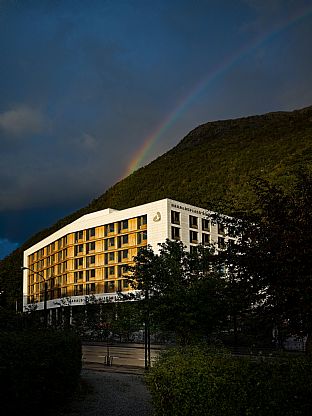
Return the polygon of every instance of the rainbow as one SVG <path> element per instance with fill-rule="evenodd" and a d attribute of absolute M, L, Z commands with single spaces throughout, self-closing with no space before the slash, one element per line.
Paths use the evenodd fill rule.
<path fill-rule="evenodd" d="M 247 44 L 237 50 L 216 66 L 198 82 L 180 102 L 174 108 L 151 134 L 146 137 L 142 145 L 135 154 L 131 160 L 123 177 L 127 176 L 139 168 L 147 157 L 152 147 L 186 110 L 204 91 L 209 85 L 213 81 L 227 72 L 246 56 L 252 52 L 257 48 L 275 37 L 283 31 L 296 24 L 312 13 L 312 5 L 299 10 L 295 14 L 276 25 L 273 30 L 260 35 Z"/>

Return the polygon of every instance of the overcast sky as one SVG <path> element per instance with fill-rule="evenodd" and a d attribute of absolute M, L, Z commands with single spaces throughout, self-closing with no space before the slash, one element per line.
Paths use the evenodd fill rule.
<path fill-rule="evenodd" d="M 0 258 L 7 254 L 33 234 L 64 216 L 84 206 L 126 175 L 143 145 L 151 136 L 153 144 L 138 166 L 146 164 L 178 143 L 190 130 L 205 122 L 282 110 L 291 110 L 312 105 L 312 0 L 83 0 L 0 0 L 0 136 L 1 146 L 0 169 Z M 166 126 L 156 136 L 160 126 Z"/>

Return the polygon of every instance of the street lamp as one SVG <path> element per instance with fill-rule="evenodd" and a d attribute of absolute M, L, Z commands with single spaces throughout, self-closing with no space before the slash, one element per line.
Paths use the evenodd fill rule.
<path fill-rule="evenodd" d="M 29 270 L 34 273 L 37 274 L 43 279 L 44 283 L 44 325 L 46 329 L 47 327 L 47 322 L 48 324 L 47 317 L 47 297 L 48 285 L 46 280 L 44 276 L 40 273 L 28 267 L 24 266 L 22 266 L 21 269 L 24 270 Z"/>

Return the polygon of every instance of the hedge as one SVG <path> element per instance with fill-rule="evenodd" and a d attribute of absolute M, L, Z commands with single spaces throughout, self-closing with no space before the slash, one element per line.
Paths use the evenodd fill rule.
<path fill-rule="evenodd" d="M 27 414 L 34 408 L 36 414 L 39 410 L 52 409 L 58 407 L 75 391 L 80 377 L 82 352 L 79 338 L 75 334 L 56 331 L 30 332 L 23 331 L 18 333 L 10 332 L 0 334 L 0 376 L 1 406 L 2 410 L 6 410 L 5 415 L 20 411 Z"/>
<path fill-rule="evenodd" d="M 297 357 L 289 356 L 249 358 L 235 357 L 224 351 L 208 350 L 196 347 L 184 349 L 174 349 L 163 354 L 146 375 L 146 381 L 152 395 L 156 415 L 185 416 L 199 415 L 206 416 L 300 416 L 312 414 L 312 363 L 311 358 L 304 356 Z"/>

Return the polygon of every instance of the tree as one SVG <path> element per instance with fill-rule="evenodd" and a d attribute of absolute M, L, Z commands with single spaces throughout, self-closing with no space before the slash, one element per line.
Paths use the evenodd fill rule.
<path fill-rule="evenodd" d="M 223 218 L 229 231 L 234 232 L 236 238 L 218 257 L 226 266 L 228 274 L 232 278 L 231 290 L 237 285 L 250 304 L 253 313 L 266 318 L 274 326 L 278 328 L 281 337 L 291 334 L 304 335 L 311 333 L 312 319 L 312 309 L 311 305 L 312 293 L 312 220 L 311 210 L 312 202 L 312 180 L 310 174 L 300 172 L 291 193 L 287 193 L 280 188 L 263 180 L 256 180 L 254 184 L 256 202 L 253 213 L 236 218 Z"/>
<path fill-rule="evenodd" d="M 189 343 L 192 339 L 208 335 L 221 324 L 226 317 L 227 313 L 223 299 L 223 293 L 224 281 L 214 267 L 212 247 L 205 247 L 199 246 L 189 253 L 181 242 L 167 240 L 165 243 L 159 244 L 159 254 L 155 254 L 150 246 L 141 250 L 135 259 L 135 264 L 127 269 L 131 274 L 130 282 L 135 289 L 142 292 L 142 301 L 150 315 L 152 322 L 158 326 L 161 330 L 174 332 L 181 343 Z M 148 292 L 148 297 L 144 296 Z"/>

